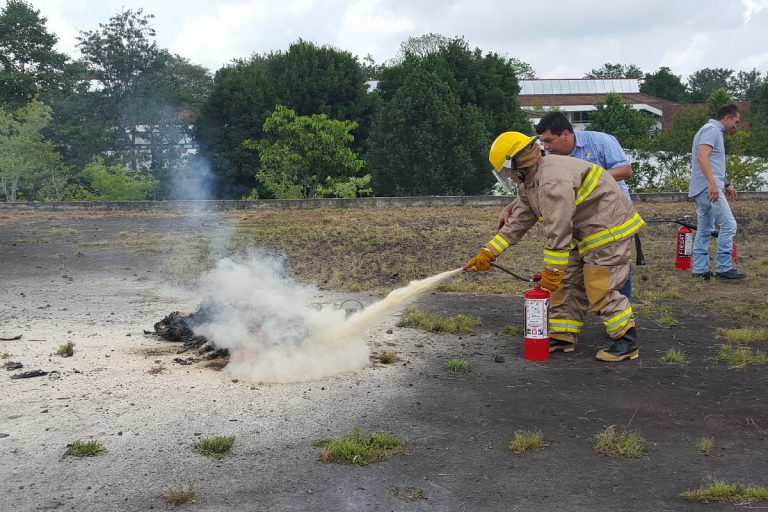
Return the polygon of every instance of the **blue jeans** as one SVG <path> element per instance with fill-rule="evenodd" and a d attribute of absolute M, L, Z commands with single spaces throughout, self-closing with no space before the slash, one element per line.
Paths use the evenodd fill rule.
<path fill-rule="evenodd" d="M 708 197 L 708 190 L 706 189 L 694 197 L 697 208 L 697 227 L 693 247 L 693 273 L 705 273 L 709 271 L 709 241 L 715 225 L 719 225 L 719 234 L 717 240 L 716 265 L 716 272 L 726 272 L 732 269 L 732 255 L 733 239 L 737 230 L 737 225 L 723 190 L 721 188 L 717 202 L 711 202 Z"/>
<path fill-rule="evenodd" d="M 632 267 L 630 267 L 629 274 L 627 280 L 623 286 L 619 291 L 624 296 L 631 300 L 632 296 Z"/>

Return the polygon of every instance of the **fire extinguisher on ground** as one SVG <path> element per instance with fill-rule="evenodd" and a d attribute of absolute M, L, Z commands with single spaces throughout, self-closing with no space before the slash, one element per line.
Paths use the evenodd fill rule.
<path fill-rule="evenodd" d="M 675 269 L 684 271 L 687 270 L 691 270 L 692 266 L 691 260 L 694 234 L 693 236 L 693 230 L 687 226 L 681 225 L 677 232 L 677 248 L 675 262 Z"/>
<path fill-rule="evenodd" d="M 533 278 L 533 287 L 524 293 L 525 307 L 524 359 L 532 361 L 545 361 L 549 359 L 548 313 L 550 295 L 548 291 L 541 288 L 539 282 L 541 278 L 541 274 L 535 274 Z"/>

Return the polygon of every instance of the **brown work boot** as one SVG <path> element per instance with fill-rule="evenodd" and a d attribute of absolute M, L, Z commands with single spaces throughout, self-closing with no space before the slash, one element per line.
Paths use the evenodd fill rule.
<path fill-rule="evenodd" d="M 549 345 L 549 351 L 550 353 L 558 351 L 569 352 L 573 352 L 575 349 L 575 342 L 568 341 L 552 338 L 550 338 Z"/>
<path fill-rule="evenodd" d="M 609 362 L 618 362 L 629 359 L 636 359 L 639 355 L 639 349 L 636 342 L 636 331 L 633 326 L 620 338 L 614 341 L 609 348 L 600 350 L 595 357 L 599 360 Z"/>

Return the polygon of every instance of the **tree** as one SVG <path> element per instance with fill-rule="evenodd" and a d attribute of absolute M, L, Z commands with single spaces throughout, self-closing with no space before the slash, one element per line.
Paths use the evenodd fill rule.
<path fill-rule="evenodd" d="M 640 92 L 646 94 L 671 101 L 679 102 L 685 101 L 687 94 L 686 87 L 682 82 L 681 77 L 674 75 L 668 67 L 662 67 L 654 73 L 646 74 L 640 88 Z"/>
<path fill-rule="evenodd" d="M 261 184 L 255 181 L 256 170 L 260 167 L 257 154 L 244 148 L 242 142 L 248 139 L 257 141 L 262 138 L 264 122 L 279 104 L 293 110 L 300 116 L 324 114 L 333 119 L 357 122 L 352 147 L 360 151 L 367 139 L 372 119 L 378 107 L 379 96 L 375 93 L 369 95 L 365 82 L 366 76 L 360 63 L 348 52 L 299 40 L 291 45 L 287 52 L 273 52 L 267 55 L 256 55 L 248 60 L 238 61 L 217 71 L 211 95 L 201 110 L 201 115 L 196 126 L 196 135 L 204 153 L 212 163 L 218 180 L 220 194 L 226 197 L 240 197 Z M 262 188 L 259 193 L 269 193 Z"/>
<path fill-rule="evenodd" d="M 704 68 L 693 73 L 688 79 L 688 88 L 691 95 L 691 100 L 698 102 L 704 101 L 715 91 L 720 88 L 727 88 L 727 84 L 729 79 L 733 73 L 733 70 L 722 68 Z"/>
<path fill-rule="evenodd" d="M 430 33 L 415 37 L 410 37 L 405 41 L 401 43 L 397 56 L 389 64 L 396 65 L 409 58 L 421 59 L 433 54 L 437 53 L 448 45 L 450 41 L 446 36 L 436 33 Z"/>
<path fill-rule="evenodd" d="M 622 96 L 616 93 L 608 93 L 604 100 L 596 103 L 596 110 L 590 113 L 590 122 L 587 129 L 608 133 L 616 137 L 623 147 L 634 147 L 639 140 L 647 137 L 657 121 L 654 117 L 636 110 L 629 104 L 624 102 Z"/>
<path fill-rule="evenodd" d="M 349 146 L 353 139 L 354 122 L 333 120 L 323 113 L 310 116 L 298 116 L 296 112 L 284 106 L 278 106 L 264 123 L 263 132 L 266 137 L 257 143 L 250 139 L 243 142 L 247 149 L 258 149 L 261 164 L 256 177 L 273 196 L 280 199 L 316 197 L 319 188 L 324 184 L 332 188 L 338 179 L 355 178 L 365 164 Z"/>
<path fill-rule="evenodd" d="M 724 88 L 719 88 L 711 93 L 707 100 L 707 112 L 710 118 L 715 118 L 719 109 L 724 106 L 733 102 L 732 99 Z"/>
<path fill-rule="evenodd" d="M 508 62 L 510 66 L 513 70 L 518 80 L 525 79 L 532 80 L 536 78 L 536 74 L 534 68 L 529 64 L 519 59 L 515 58 L 510 58 Z"/>
<path fill-rule="evenodd" d="M 417 68 L 407 76 L 390 101 L 385 104 L 372 129 L 370 149 L 365 158 L 373 175 L 374 190 L 377 195 L 462 195 L 489 192 L 493 180 L 486 161 L 490 135 L 485 125 L 486 120 L 479 106 L 471 105 L 462 106 L 458 94 L 436 73 L 426 68 Z"/>
<path fill-rule="evenodd" d="M 20 190 L 26 190 L 28 196 L 33 196 L 35 182 L 41 174 L 60 165 L 59 157 L 50 141 L 44 140 L 41 133 L 51 120 L 50 107 L 37 100 L 33 101 L 11 113 L 0 108 L 0 190 L 7 202 L 16 202 Z"/>
<path fill-rule="evenodd" d="M 730 76 L 727 81 L 727 90 L 732 97 L 739 101 L 750 101 L 754 99 L 761 85 L 765 82 L 760 71 L 754 69 L 748 72 L 740 71 L 734 76 Z"/>
<path fill-rule="evenodd" d="M 131 173 L 123 167 L 119 165 L 106 166 L 102 157 L 98 157 L 83 169 L 81 177 L 87 185 L 80 188 L 77 199 L 84 200 L 115 201 L 128 201 L 143 200 L 151 197 L 158 183 L 149 172 L 135 172 Z"/>
<path fill-rule="evenodd" d="M 33 98 L 47 98 L 49 94 L 64 88 L 66 76 L 67 56 L 54 50 L 58 38 L 49 32 L 45 26 L 47 19 L 40 16 L 40 12 L 23 0 L 8 0 L 5 6 L 0 12 L 0 107 L 15 110 L 25 105 Z"/>
<path fill-rule="evenodd" d="M 599 68 L 593 69 L 588 73 L 584 75 L 584 79 L 611 79 L 628 78 L 643 79 L 643 72 L 639 67 L 633 64 L 622 65 L 622 64 L 605 63 Z"/>

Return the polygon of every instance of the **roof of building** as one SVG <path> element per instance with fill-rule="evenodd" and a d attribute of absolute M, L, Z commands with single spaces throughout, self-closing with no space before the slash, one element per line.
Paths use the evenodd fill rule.
<path fill-rule="evenodd" d="M 520 96 L 533 95 L 589 94 L 604 94 L 613 92 L 618 93 L 639 93 L 639 81 L 636 79 L 623 79 L 546 79 L 520 80 L 519 84 L 521 88 Z"/>
<path fill-rule="evenodd" d="M 554 94 L 522 95 L 518 96 L 518 102 L 520 106 L 534 107 L 539 106 L 595 105 L 599 102 L 604 102 L 607 93 L 600 94 Z M 658 107 L 676 105 L 677 103 L 652 96 L 642 93 L 621 93 L 623 100 L 633 104 L 646 104 Z"/>

